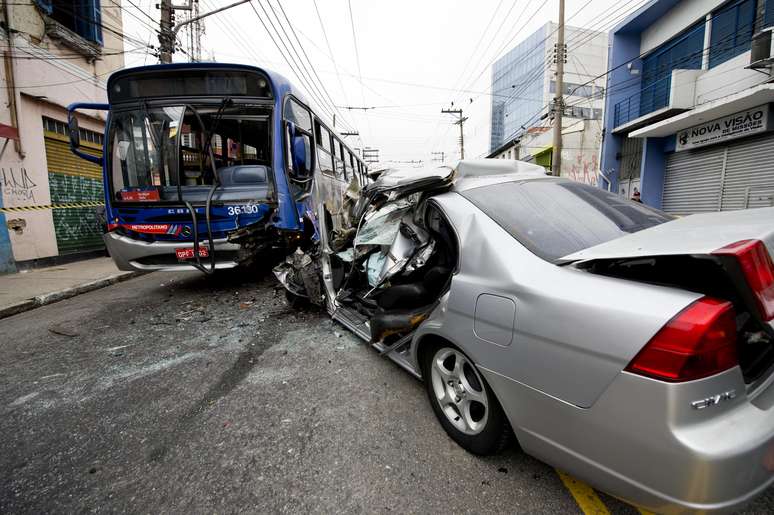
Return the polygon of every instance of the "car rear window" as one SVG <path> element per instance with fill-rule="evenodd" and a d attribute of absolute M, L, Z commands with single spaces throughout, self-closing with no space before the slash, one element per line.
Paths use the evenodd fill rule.
<path fill-rule="evenodd" d="M 501 183 L 463 191 L 461 194 L 485 213 L 517 240 L 538 256 L 549 261 L 555 261 L 564 256 L 646 228 L 672 220 L 670 215 L 589 185 L 560 179 L 541 179 L 537 180 Z"/>

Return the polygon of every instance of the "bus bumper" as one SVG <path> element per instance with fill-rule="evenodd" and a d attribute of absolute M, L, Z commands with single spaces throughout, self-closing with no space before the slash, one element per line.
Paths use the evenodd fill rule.
<path fill-rule="evenodd" d="M 148 242 L 136 240 L 113 232 L 109 232 L 103 235 L 106 246 L 111 256 L 119 269 L 127 271 L 186 271 L 197 270 L 189 262 L 179 261 L 176 256 L 176 249 L 193 248 L 193 242 Z M 237 267 L 238 263 L 236 258 L 240 245 L 229 242 L 225 239 L 215 239 L 214 243 L 216 263 L 216 269 L 224 269 Z M 210 258 L 202 258 L 201 262 L 205 267 L 210 267 Z M 200 242 L 200 246 L 208 245 L 206 241 Z"/>

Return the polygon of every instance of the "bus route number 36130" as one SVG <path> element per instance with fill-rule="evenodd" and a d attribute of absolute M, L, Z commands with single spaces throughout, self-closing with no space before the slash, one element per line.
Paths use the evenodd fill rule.
<path fill-rule="evenodd" d="M 245 205 L 227 206 L 227 211 L 230 216 L 242 214 L 257 214 L 259 211 L 259 204 L 247 204 Z"/>

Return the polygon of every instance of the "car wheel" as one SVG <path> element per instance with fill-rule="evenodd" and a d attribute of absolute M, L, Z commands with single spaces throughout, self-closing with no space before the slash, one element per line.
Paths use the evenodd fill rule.
<path fill-rule="evenodd" d="M 495 454 L 503 450 L 511 440 L 512 431 L 503 411 L 492 391 L 471 360 L 459 350 L 450 346 L 437 346 L 424 353 L 423 376 L 430 403 L 440 423 L 450 437 L 469 452 L 480 455 L 488 455 Z"/>

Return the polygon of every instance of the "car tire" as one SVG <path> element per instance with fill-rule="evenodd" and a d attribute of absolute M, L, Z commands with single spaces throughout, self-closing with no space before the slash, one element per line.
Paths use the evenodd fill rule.
<path fill-rule="evenodd" d="M 491 455 L 499 453 L 507 447 L 512 439 L 513 433 L 503 410 L 491 389 L 472 361 L 461 351 L 452 345 L 433 345 L 422 353 L 422 372 L 429 401 L 434 412 L 441 425 L 449 436 L 464 449 L 476 455 Z"/>

